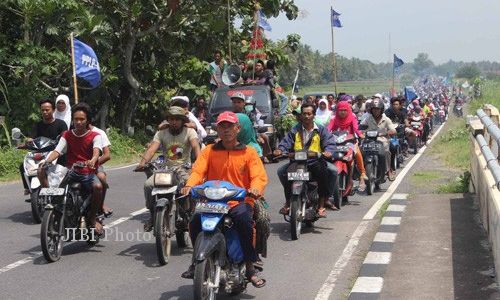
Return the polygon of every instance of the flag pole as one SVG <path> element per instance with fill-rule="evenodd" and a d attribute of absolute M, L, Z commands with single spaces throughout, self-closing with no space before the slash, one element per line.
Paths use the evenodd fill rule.
<path fill-rule="evenodd" d="M 78 91 L 76 73 L 75 61 L 74 46 L 74 35 L 72 31 L 70 35 L 71 43 L 71 54 L 72 64 L 73 76 L 74 94 L 75 100 L 75 104 L 78 104 Z"/>
<path fill-rule="evenodd" d="M 393 61 L 392 74 L 392 82 L 391 97 L 394 96 L 395 92 L 395 70 L 394 63 Z"/>
<path fill-rule="evenodd" d="M 232 59 L 231 42 L 231 17 L 230 6 L 231 8 L 230 1 L 232 0 L 228 0 L 227 2 L 228 18 L 228 46 L 229 58 L 229 62 L 232 63 Z"/>
<path fill-rule="evenodd" d="M 332 45 L 333 66 L 333 72 L 334 86 L 335 96 L 337 96 L 337 71 L 335 54 L 334 47 L 334 35 L 333 24 L 330 24 L 331 29 Z M 330 14 L 332 14 L 333 8 L 332 6 L 331 9 Z M 332 16 L 329 17 L 332 18 Z"/>

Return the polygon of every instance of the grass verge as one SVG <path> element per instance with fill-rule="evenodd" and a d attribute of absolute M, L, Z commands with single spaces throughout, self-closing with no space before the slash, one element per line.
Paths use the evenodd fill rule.
<path fill-rule="evenodd" d="M 116 129 L 112 128 L 107 132 L 112 145 L 110 149 L 111 151 L 111 160 L 105 166 L 113 166 L 126 164 L 139 161 L 140 154 L 144 153 L 144 144 L 150 139 L 145 136 L 137 136 L 131 137 L 120 134 Z M 24 158 L 26 151 L 6 147 L 1 149 L 0 154 L 0 182 L 7 182 L 19 179 L 19 171 L 18 169 Z"/>

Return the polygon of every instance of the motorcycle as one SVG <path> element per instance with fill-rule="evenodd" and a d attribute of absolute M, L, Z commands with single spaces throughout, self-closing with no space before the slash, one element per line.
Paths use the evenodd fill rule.
<path fill-rule="evenodd" d="M 153 233 L 155 237 L 157 255 L 160 265 L 164 265 L 168 263 L 171 253 L 171 245 L 172 237 L 175 235 L 178 248 L 183 248 L 187 246 L 189 238 L 188 231 L 188 226 L 192 213 L 193 205 L 192 200 L 188 197 L 179 195 L 178 182 L 177 178 L 174 172 L 167 167 L 164 156 L 160 155 L 156 160 L 145 165 L 145 171 L 148 175 L 152 173 L 154 185 L 151 194 L 154 198 L 153 209 Z"/>
<path fill-rule="evenodd" d="M 440 123 L 443 124 L 446 120 L 446 110 L 444 105 L 441 105 L 439 109 L 438 116 L 439 114 Z"/>
<path fill-rule="evenodd" d="M 405 137 L 405 130 L 404 132 L 405 127 L 403 124 L 399 124 L 396 129 L 397 133 L 396 135 L 390 138 L 391 163 L 393 170 L 400 168 L 404 161 L 404 153 L 408 148 L 408 144 Z"/>
<path fill-rule="evenodd" d="M 25 156 L 23 162 L 24 173 L 23 175 L 28 185 L 32 216 L 35 223 L 40 224 L 44 214 L 45 203 L 42 202 L 38 195 L 40 190 L 40 182 L 37 176 L 38 167 L 42 161 L 46 159 L 50 152 L 55 149 L 58 142 L 45 137 L 38 137 L 29 142 L 24 145 L 16 147 L 19 149 L 24 149 L 29 151 Z M 13 128 L 13 139 L 19 139 L 21 134 L 20 131 L 15 131 Z"/>
<path fill-rule="evenodd" d="M 385 182 L 385 170 L 381 170 L 379 166 L 378 153 L 382 150 L 384 146 L 382 142 L 377 140 L 379 134 L 379 130 L 368 130 L 365 135 L 365 139 L 361 142 L 360 149 L 362 151 L 366 173 L 368 180 L 366 180 L 367 194 L 372 195 L 375 191 L 379 189 L 381 184 Z M 367 129 L 360 125 L 361 130 Z"/>
<path fill-rule="evenodd" d="M 94 245 L 98 243 L 99 239 L 89 227 L 90 223 L 88 219 L 91 203 L 92 193 L 85 188 L 81 183 L 73 180 L 72 175 L 77 169 L 85 167 L 84 162 L 78 162 L 73 165 L 69 172 L 68 169 L 58 165 L 54 170 L 47 172 L 49 184 L 49 187 L 40 189 L 39 196 L 44 199 L 46 204 L 42 222 L 40 235 L 42 252 L 45 258 L 48 262 L 54 262 L 59 260 L 62 253 L 63 245 L 64 241 L 76 240 L 79 236 L 90 245 Z M 102 216 L 97 217 L 102 220 Z"/>
<path fill-rule="evenodd" d="M 303 222 L 309 227 L 311 227 L 315 221 L 319 219 L 316 212 L 319 204 L 318 187 L 316 182 L 312 182 L 308 170 L 307 159 L 312 157 L 319 158 L 319 154 L 314 152 L 302 151 L 297 151 L 294 153 L 287 154 L 290 158 L 294 157 L 294 161 L 288 168 L 287 173 L 288 181 L 292 182 L 291 186 L 292 192 L 291 194 L 289 215 L 284 216 L 285 221 L 290 223 L 291 229 L 291 239 L 296 241 L 299 237 L 301 232 Z"/>
<path fill-rule="evenodd" d="M 463 117 L 463 104 L 461 103 L 456 103 L 454 107 L 454 112 L 457 117 Z"/>
<path fill-rule="evenodd" d="M 228 294 L 236 295 L 244 291 L 248 282 L 246 276 L 246 266 L 244 260 L 242 248 L 237 231 L 233 226 L 233 219 L 228 215 L 230 208 L 228 202 L 243 202 L 246 196 L 246 190 L 225 181 L 208 181 L 201 185 L 195 186 L 191 189 L 191 198 L 196 199 L 195 214 L 200 214 L 202 231 L 198 235 L 195 243 L 193 257 L 195 265 L 193 285 L 194 291 L 194 299 L 215 299 L 220 287 Z"/>
<path fill-rule="evenodd" d="M 417 154 L 419 148 L 421 144 L 424 128 L 423 120 L 421 115 L 414 113 L 413 113 L 410 120 L 410 125 L 413 130 L 414 131 L 416 136 L 413 143 L 414 154 Z"/>
<path fill-rule="evenodd" d="M 356 137 L 353 135 L 346 131 L 335 131 L 331 133 L 336 137 L 336 145 L 333 150 L 332 157 L 334 164 L 338 171 L 338 188 L 340 195 L 334 198 L 336 207 L 340 209 L 340 196 L 342 199 L 342 203 L 348 203 L 348 196 L 349 196 L 354 194 L 353 183 L 353 174 L 354 166 L 353 162 L 354 158 L 354 145 L 356 142 Z"/>

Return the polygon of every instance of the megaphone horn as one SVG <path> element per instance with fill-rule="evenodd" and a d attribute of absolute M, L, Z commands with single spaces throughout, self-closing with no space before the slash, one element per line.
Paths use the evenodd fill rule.
<path fill-rule="evenodd" d="M 225 85 L 230 86 L 234 85 L 235 84 L 240 80 L 242 73 L 241 69 L 240 69 L 239 65 L 235 64 L 230 64 L 224 71 L 222 75 L 222 81 Z"/>

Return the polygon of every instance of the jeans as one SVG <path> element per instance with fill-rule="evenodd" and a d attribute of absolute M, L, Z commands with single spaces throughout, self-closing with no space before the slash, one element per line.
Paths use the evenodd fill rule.
<path fill-rule="evenodd" d="M 280 116 L 284 116 L 287 112 L 288 104 L 288 98 L 282 93 L 278 93 L 278 95 L 280 99 Z"/>
<path fill-rule="evenodd" d="M 324 174 L 322 170 L 308 169 L 312 174 L 312 178 L 318 182 L 318 192 L 319 196 L 328 196 L 338 192 L 337 183 L 338 182 L 337 178 L 338 172 L 336 167 L 331 163 L 327 162 L 325 172 Z M 291 197 L 291 183 L 292 182 L 288 181 L 287 171 L 291 163 L 288 163 L 278 168 L 277 173 L 280 181 L 284 189 L 285 199 L 289 200 Z"/>
<path fill-rule="evenodd" d="M 242 202 L 230 209 L 228 214 L 232 219 L 235 228 L 238 233 L 243 252 L 245 262 L 255 262 L 257 259 L 257 255 L 254 247 L 253 246 L 253 211 L 250 204 Z M 190 222 L 189 227 L 190 237 L 193 245 L 195 245 L 196 239 L 201 230 L 201 218 L 199 214 L 194 214 Z"/>

